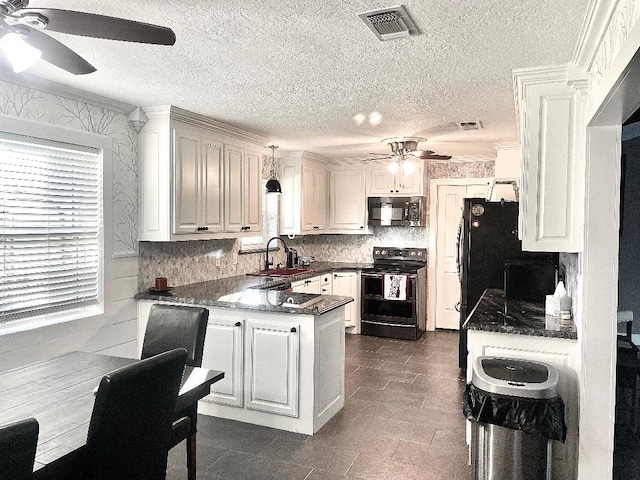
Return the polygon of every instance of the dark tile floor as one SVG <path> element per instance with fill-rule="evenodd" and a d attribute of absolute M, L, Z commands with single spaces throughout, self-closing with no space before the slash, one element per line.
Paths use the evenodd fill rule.
<path fill-rule="evenodd" d="M 464 381 L 457 366 L 457 332 L 436 331 L 427 333 L 416 342 L 355 335 L 346 335 L 346 403 L 344 408 L 314 436 L 307 436 L 228 420 L 199 416 L 198 449 L 198 479 L 269 480 L 346 480 L 365 479 L 388 480 L 426 480 L 469 479 L 471 475 L 465 441 L 465 422 L 461 409 L 461 395 L 464 388 Z M 186 479 L 185 447 L 183 442 L 170 452 L 167 479 Z"/>

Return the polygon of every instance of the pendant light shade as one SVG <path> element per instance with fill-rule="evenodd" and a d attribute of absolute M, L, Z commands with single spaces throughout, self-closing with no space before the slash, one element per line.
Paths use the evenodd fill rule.
<path fill-rule="evenodd" d="M 275 170 L 275 150 L 279 147 L 275 145 L 270 145 L 268 148 L 272 149 L 272 158 L 271 165 L 270 178 L 266 184 L 266 194 L 278 194 L 282 193 L 281 187 L 280 183 L 277 178 L 277 174 Z"/>
<path fill-rule="evenodd" d="M 267 181 L 266 186 L 266 193 L 273 193 L 277 194 L 282 193 L 281 186 L 279 182 L 276 178 L 271 178 Z"/>

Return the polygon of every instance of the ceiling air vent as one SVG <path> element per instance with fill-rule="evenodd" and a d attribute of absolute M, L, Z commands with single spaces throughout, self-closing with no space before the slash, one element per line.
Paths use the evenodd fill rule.
<path fill-rule="evenodd" d="M 481 122 L 479 121 L 465 121 L 461 122 L 456 122 L 456 124 L 460 130 L 478 130 L 482 128 Z"/>
<path fill-rule="evenodd" d="M 362 13 L 358 15 L 379 39 L 383 41 L 406 37 L 410 35 L 418 35 L 420 32 L 410 17 L 404 6 L 399 6 L 383 9 Z"/>

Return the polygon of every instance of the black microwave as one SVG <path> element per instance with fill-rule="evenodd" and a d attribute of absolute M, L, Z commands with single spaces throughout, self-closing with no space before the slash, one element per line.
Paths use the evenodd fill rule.
<path fill-rule="evenodd" d="M 401 226 L 420 227 L 425 226 L 426 216 L 426 202 L 425 197 L 368 197 L 368 225 L 373 226 Z"/>

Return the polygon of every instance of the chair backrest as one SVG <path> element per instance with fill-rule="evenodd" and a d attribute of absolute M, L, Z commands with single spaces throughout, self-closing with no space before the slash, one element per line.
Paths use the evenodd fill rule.
<path fill-rule="evenodd" d="M 156 480 L 165 478 L 168 452 L 178 393 L 187 355 L 185 349 L 175 349 L 121 368 L 104 376 L 97 391 L 87 438 L 87 478 L 94 480 Z"/>
<path fill-rule="evenodd" d="M 35 418 L 28 418 L 23 420 L 9 424 L 0 427 L 0 479 L 5 480 L 29 480 L 32 476 L 39 430 L 39 425 Z"/>
<path fill-rule="evenodd" d="M 198 307 L 155 304 L 151 306 L 140 358 L 144 359 L 175 348 L 183 348 L 187 350 L 187 366 L 200 367 L 202 363 L 202 358 L 209 311 L 205 308 Z"/>

